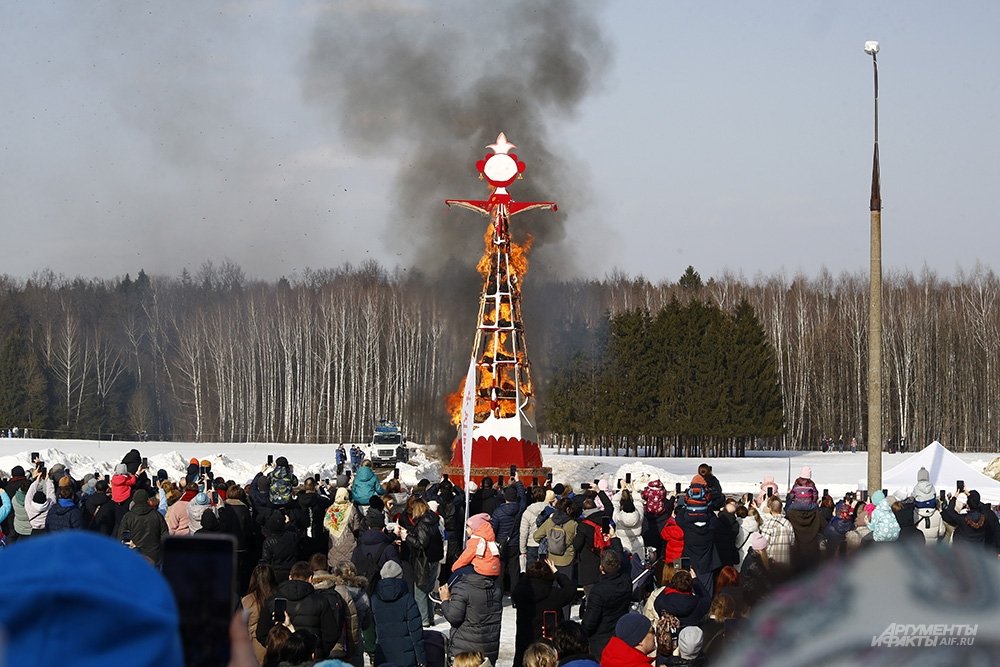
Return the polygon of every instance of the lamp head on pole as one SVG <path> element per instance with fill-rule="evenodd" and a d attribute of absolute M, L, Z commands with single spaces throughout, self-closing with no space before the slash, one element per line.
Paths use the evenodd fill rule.
<path fill-rule="evenodd" d="M 879 49 L 879 45 L 878 41 L 866 41 L 864 46 L 864 50 L 868 55 L 874 56 L 878 53 Z"/>

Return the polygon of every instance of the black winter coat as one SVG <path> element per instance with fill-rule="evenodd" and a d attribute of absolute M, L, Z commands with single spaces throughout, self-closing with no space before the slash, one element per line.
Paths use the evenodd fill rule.
<path fill-rule="evenodd" d="M 736 544 L 736 539 L 739 532 L 739 523 L 736 515 L 724 511 L 717 514 L 718 519 L 715 536 L 715 544 L 722 566 L 730 565 L 735 567 L 739 562 L 739 550 Z"/>
<path fill-rule="evenodd" d="M 577 559 L 577 581 L 580 586 L 588 586 L 597 582 L 601 575 L 600 570 L 600 553 L 594 549 L 595 530 L 600 530 L 600 524 L 603 514 L 598 510 L 591 510 L 591 514 L 580 518 L 573 544 Z M 587 522 L 594 522 L 599 527 L 596 529 Z"/>
<path fill-rule="evenodd" d="M 374 663 L 380 665 L 388 663 L 401 667 L 413 667 L 418 664 L 426 664 L 423 640 L 423 630 L 420 612 L 412 595 L 405 581 L 399 578 L 378 580 L 371 598 L 371 606 L 374 617 L 377 640 Z"/>
<path fill-rule="evenodd" d="M 413 576 L 413 583 L 423 591 L 430 591 L 434 582 L 430 576 L 431 563 L 426 552 L 433 538 L 440 536 L 439 521 L 438 515 L 432 511 L 427 511 L 415 524 L 409 516 L 405 514 L 400 517 L 400 522 L 407 530 L 407 536 L 403 544 L 403 557 L 409 563 Z"/>
<path fill-rule="evenodd" d="M 389 561 L 401 562 L 399 553 L 393 543 L 392 537 L 380 529 L 366 529 L 359 535 L 356 546 L 351 559 L 358 573 L 370 580 L 373 573 L 378 574 L 385 563 Z"/>
<path fill-rule="evenodd" d="M 713 573 L 720 569 L 722 565 L 716 546 L 716 531 L 719 520 L 712 512 L 691 513 L 686 511 L 678 512 L 676 520 L 684 533 L 684 549 L 682 555 L 690 558 L 691 566 L 699 575 Z"/>
<path fill-rule="evenodd" d="M 110 536 L 114 533 L 115 515 L 115 506 L 107 494 L 95 493 L 85 499 L 83 511 L 83 525 L 85 529 Z"/>
<path fill-rule="evenodd" d="M 485 513 L 492 516 L 496 509 L 503 501 L 502 497 L 497 490 L 492 488 L 480 488 L 470 495 L 469 506 L 470 507 L 469 516 L 473 516 L 480 513 Z"/>
<path fill-rule="evenodd" d="M 621 556 L 621 567 L 617 573 L 602 575 L 594 585 L 587 596 L 581 622 L 584 634 L 589 637 L 591 654 L 599 657 L 613 634 L 618 620 L 630 610 L 632 593 L 631 579 L 628 562 L 622 552 L 620 540 L 614 539 L 610 548 L 618 551 Z"/>
<path fill-rule="evenodd" d="M 492 522 L 497 544 L 503 549 L 513 538 L 513 544 L 517 543 L 519 538 L 520 518 L 526 506 L 527 497 L 522 483 L 519 481 L 515 484 L 518 492 L 518 500 L 514 502 L 505 502 L 497 507 L 492 514 Z"/>
<path fill-rule="evenodd" d="M 275 595 L 266 600 L 261 611 L 256 631 L 256 637 L 259 642 L 266 645 L 268 633 L 273 626 L 274 600 L 279 597 L 287 599 L 287 613 L 290 621 L 297 631 L 304 630 L 311 632 L 318 638 L 318 655 L 327 656 L 340 637 L 341 628 L 338 623 L 333 609 L 324 595 L 316 591 L 310 583 L 300 580 L 287 580 L 279 584 Z"/>
<path fill-rule="evenodd" d="M 136 545 L 136 549 L 146 556 L 154 563 L 159 563 L 162 541 L 168 535 L 168 529 L 164 517 L 148 505 L 137 505 L 124 515 L 119 526 L 118 535 L 119 540 L 125 531 L 131 531 L 131 541 Z"/>
<path fill-rule="evenodd" d="M 524 652 L 527 647 L 542 636 L 545 611 L 556 612 L 557 618 L 562 619 L 562 608 L 572 602 L 576 589 L 571 579 L 562 573 L 556 573 L 552 579 L 546 579 L 530 576 L 522 576 L 511 594 L 512 602 L 516 609 L 516 627 L 515 650 L 513 664 L 517 667 L 521 665 Z"/>
<path fill-rule="evenodd" d="M 132 475 L 136 474 L 141 463 L 141 455 L 137 449 L 131 449 L 123 458 L 121 462 L 127 466 L 128 473 Z"/>
<path fill-rule="evenodd" d="M 222 532 L 229 534 L 235 537 L 237 541 L 237 550 L 243 552 L 255 552 L 260 550 L 260 531 L 251 514 L 250 508 L 241 501 L 227 500 L 219 509 L 218 516 Z"/>
<path fill-rule="evenodd" d="M 262 555 L 262 560 L 272 567 L 279 582 L 287 579 L 292 566 L 298 559 L 298 545 L 299 537 L 295 529 L 287 529 L 269 535 L 263 540 Z"/>
<path fill-rule="evenodd" d="M 442 613 L 451 625 L 450 652 L 452 658 L 459 653 L 467 651 L 480 651 L 490 660 L 491 664 L 497 664 L 500 642 L 502 611 L 502 587 L 494 578 L 483 576 L 477 573 L 463 575 L 450 592 L 451 598 L 442 602 Z"/>
<path fill-rule="evenodd" d="M 966 514 L 961 514 L 955 511 L 955 501 L 953 497 L 948 505 L 942 509 L 941 516 L 944 521 L 955 527 L 953 542 L 963 542 L 982 545 L 986 545 L 990 524 L 988 519 L 981 510 L 969 510 Z"/>
<path fill-rule="evenodd" d="M 301 525 L 302 533 L 300 555 L 306 560 L 316 553 L 327 553 L 329 546 L 329 535 L 323 523 L 327 508 L 332 504 L 331 498 L 316 493 L 302 493 L 297 497 L 298 510 L 301 514 Z M 306 536 L 311 527 L 311 537 Z"/>
<path fill-rule="evenodd" d="M 75 503 L 70 506 L 64 506 L 58 501 L 52 505 L 46 517 L 46 529 L 51 532 L 74 529 L 81 529 L 83 525 L 82 511 Z"/>

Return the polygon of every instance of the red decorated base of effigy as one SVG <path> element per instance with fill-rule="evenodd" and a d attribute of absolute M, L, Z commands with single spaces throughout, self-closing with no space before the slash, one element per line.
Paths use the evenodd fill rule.
<path fill-rule="evenodd" d="M 474 438 L 472 445 L 471 470 L 471 478 L 478 486 L 484 477 L 491 477 L 495 484 L 501 476 L 509 480 L 511 464 L 516 466 L 518 478 L 527 486 L 531 486 L 534 478 L 536 484 L 544 484 L 551 468 L 543 466 L 540 449 L 536 443 L 523 439 L 491 436 L 485 437 Z M 453 444 L 453 455 L 450 465 L 444 466 L 442 470 L 456 486 L 462 487 L 464 483 L 464 472 L 461 442 L 457 439 Z"/>

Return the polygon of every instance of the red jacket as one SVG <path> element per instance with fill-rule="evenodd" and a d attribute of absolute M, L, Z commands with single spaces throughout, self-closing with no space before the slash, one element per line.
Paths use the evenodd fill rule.
<path fill-rule="evenodd" d="M 683 530 L 677 523 L 675 519 L 671 517 L 664 526 L 660 534 L 665 543 L 664 558 L 664 563 L 672 563 L 681 557 L 684 549 L 684 534 Z"/>
<path fill-rule="evenodd" d="M 601 655 L 600 663 L 601 667 L 649 667 L 652 663 L 653 659 L 643 654 L 635 648 L 627 644 L 617 636 L 613 636 L 606 646 Z"/>
<path fill-rule="evenodd" d="M 117 474 L 111 477 L 111 498 L 113 502 L 120 503 L 128 501 L 131 495 L 131 487 L 135 485 L 137 478 L 133 475 L 121 475 Z"/>

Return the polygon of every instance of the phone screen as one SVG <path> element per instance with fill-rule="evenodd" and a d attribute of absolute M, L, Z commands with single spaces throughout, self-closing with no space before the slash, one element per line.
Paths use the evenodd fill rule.
<path fill-rule="evenodd" d="M 501 488 L 504 484 L 504 477 L 501 473 L 501 475 L 498 475 L 498 480 L 497 485 Z"/>
<path fill-rule="evenodd" d="M 607 515 L 602 518 L 602 531 L 607 534 L 610 530 L 610 519 Z"/>
<path fill-rule="evenodd" d="M 767 497 L 771 497 L 773 494 L 774 489 L 770 486 L 768 486 L 766 492 Z"/>
<path fill-rule="evenodd" d="M 516 474 L 516 470 L 517 466 L 515 465 L 511 465 L 509 470 L 509 474 L 512 479 Z"/>
<path fill-rule="evenodd" d="M 626 484 L 630 484 L 632 475 L 630 472 L 627 472 L 625 476 L 625 482 Z"/>
<path fill-rule="evenodd" d="M 204 667 L 228 664 L 230 657 L 229 624 L 236 607 L 236 551 L 234 537 L 227 535 L 214 534 L 209 536 L 195 535 L 183 537 L 169 537 L 164 540 L 162 572 L 172 589 L 179 612 L 181 636 L 187 667 Z"/>
<path fill-rule="evenodd" d="M 284 623 L 287 610 L 287 598 L 278 597 L 274 599 L 273 618 L 273 623 L 278 624 Z"/>
<path fill-rule="evenodd" d="M 398 479 L 399 477 L 399 472 L 400 474 L 399 468 L 394 468 L 393 473 L 393 478 Z"/>
<path fill-rule="evenodd" d="M 267 465 L 269 465 L 269 466 L 274 464 L 274 458 L 273 454 L 269 454 L 267 457 Z"/>
<path fill-rule="evenodd" d="M 690 557 L 681 557 L 680 562 L 680 567 L 682 570 L 686 570 L 690 569 Z"/>

